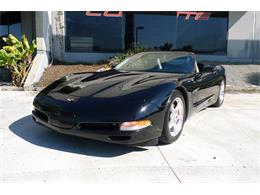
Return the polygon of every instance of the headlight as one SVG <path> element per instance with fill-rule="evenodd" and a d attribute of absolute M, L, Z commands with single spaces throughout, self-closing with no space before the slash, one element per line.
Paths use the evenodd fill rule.
<path fill-rule="evenodd" d="M 139 121 L 123 122 L 120 126 L 120 130 L 125 131 L 132 131 L 139 130 L 145 128 L 149 126 L 151 126 L 151 124 L 152 124 L 150 120 L 141 120 Z"/>

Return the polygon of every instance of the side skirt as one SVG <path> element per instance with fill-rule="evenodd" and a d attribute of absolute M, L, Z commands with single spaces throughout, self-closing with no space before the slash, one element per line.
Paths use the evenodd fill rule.
<path fill-rule="evenodd" d="M 203 99 L 200 101 L 194 104 L 193 105 L 196 111 L 198 112 L 208 107 L 216 102 L 215 98 L 216 99 L 214 95 L 212 95 L 208 97 Z"/>

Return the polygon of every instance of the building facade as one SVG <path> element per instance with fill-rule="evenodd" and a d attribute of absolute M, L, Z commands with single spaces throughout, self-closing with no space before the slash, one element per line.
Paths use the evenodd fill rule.
<path fill-rule="evenodd" d="M 31 39 L 36 39 L 37 43 L 37 54 L 34 60 L 34 65 L 29 75 L 27 84 L 33 83 L 39 80 L 45 67 L 53 60 L 75 63 L 81 62 L 88 63 L 99 62 L 134 47 L 140 47 L 150 50 L 185 50 L 192 51 L 198 55 L 198 59 L 202 61 L 226 63 L 260 63 L 260 12 L 91 12 L 87 11 L 73 12 L 66 12 L 59 11 L 55 12 L 0 12 L 1 25 L 0 26 L 0 37 L 4 36 L 10 33 L 18 36 L 25 34 Z"/>

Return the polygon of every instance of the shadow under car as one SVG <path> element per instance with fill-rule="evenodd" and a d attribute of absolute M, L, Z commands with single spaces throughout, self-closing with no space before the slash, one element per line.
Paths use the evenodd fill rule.
<path fill-rule="evenodd" d="M 134 152 L 139 152 L 147 150 L 147 149 L 139 147 L 122 145 L 102 142 L 87 139 L 58 133 L 52 130 L 40 125 L 36 124 L 33 120 L 31 115 L 28 115 L 12 123 L 9 128 L 14 134 L 31 143 L 38 146 L 66 152 L 79 154 L 91 156 L 104 157 L 113 157 L 122 155 L 127 153 Z"/>

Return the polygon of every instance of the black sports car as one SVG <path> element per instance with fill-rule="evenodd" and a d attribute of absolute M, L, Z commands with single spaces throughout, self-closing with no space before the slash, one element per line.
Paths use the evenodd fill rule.
<path fill-rule="evenodd" d="M 158 140 L 165 144 L 173 143 L 180 135 L 185 121 L 194 113 L 211 106 L 220 107 L 224 100 L 226 76 L 224 68 L 220 65 L 207 65 L 196 62 L 194 53 L 186 52 L 144 52 L 132 56 L 110 70 L 101 72 L 85 73 L 77 73 L 68 75 L 54 82 L 41 91 L 35 98 L 33 103 L 35 108 L 32 113 L 34 120 L 41 124 L 59 132 L 88 138 L 103 141 L 124 144 L 138 144 L 154 140 Z"/>

